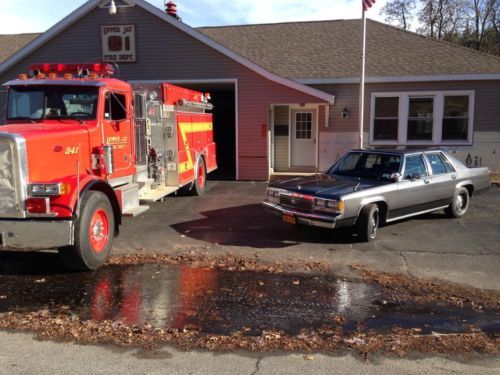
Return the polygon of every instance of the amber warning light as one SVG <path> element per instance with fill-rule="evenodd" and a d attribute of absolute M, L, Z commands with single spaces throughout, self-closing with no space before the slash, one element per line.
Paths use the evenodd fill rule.
<path fill-rule="evenodd" d="M 114 69 L 112 65 L 103 63 L 81 64 L 35 64 L 30 67 L 30 71 L 32 76 L 36 76 L 40 74 L 61 74 L 67 76 L 71 74 L 79 77 L 91 75 L 93 72 L 93 75 L 108 76 L 112 76 L 114 73 Z"/>

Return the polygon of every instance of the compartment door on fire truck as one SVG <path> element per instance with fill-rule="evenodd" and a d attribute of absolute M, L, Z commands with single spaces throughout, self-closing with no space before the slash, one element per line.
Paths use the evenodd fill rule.
<path fill-rule="evenodd" d="M 131 108 L 130 97 L 124 94 L 117 92 L 107 92 L 105 97 L 104 116 L 103 126 L 104 144 L 113 146 L 113 152 L 114 172 L 110 178 L 117 178 L 127 176 L 134 173 L 133 155 L 133 139 L 132 124 L 128 109 Z"/>

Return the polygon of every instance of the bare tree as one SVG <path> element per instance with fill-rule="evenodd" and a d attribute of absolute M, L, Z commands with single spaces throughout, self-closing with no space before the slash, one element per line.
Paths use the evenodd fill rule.
<path fill-rule="evenodd" d="M 450 39 L 458 32 L 463 20 L 463 10 L 464 2 L 461 0 L 422 0 L 422 6 L 418 13 L 418 19 L 421 25 L 418 31 L 423 34 L 438 39 Z"/>
<path fill-rule="evenodd" d="M 496 19 L 498 10 L 498 0 L 468 0 L 467 8 L 469 16 L 469 29 L 473 31 L 472 33 L 473 41 L 472 47 L 478 50 L 481 50 L 486 36 L 489 32 L 491 30 L 499 25 L 495 25 L 497 21 Z"/>
<path fill-rule="evenodd" d="M 385 21 L 389 23 L 397 23 L 397 25 L 405 30 L 409 29 L 411 25 L 410 23 L 414 17 L 413 11 L 415 10 L 416 6 L 416 0 L 391 0 L 381 9 L 380 14 L 385 16 Z"/>

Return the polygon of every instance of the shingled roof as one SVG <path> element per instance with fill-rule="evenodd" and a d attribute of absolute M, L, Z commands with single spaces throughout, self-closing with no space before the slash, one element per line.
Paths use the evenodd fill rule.
<path fill-rule="evenodd" d="M 292 79 L 325 78 L 350 78 L 359 76 L 360 20 L 334 20 L 329 21 L 297 22 L 270 24 L 212 27 L 197 28 L 197 30 L 245 58 L 276 74 Z M 500 73 L 500 58 L 453 44 L 428 38 L 368 19 L 367 28 L 367 77 L 388 77 Z M 32 34 L 0 35 L 0 63 L 41 34 Z"/>
<path fill-rule="evenodd" d="M 334 21 L 299 22 L 287 23 L 197 28 L 201 32 L 246 58 L 272 72 L 292 79 L 309 78 L 330 78 L 355 77 L 359 76 L 359 68 L 361 29 L 360 20 L 336 20 Z M 368 19 L 367 26 L 367 76 L 378 77 L 429 75 L 448 75 L 490 73 L 500 73 L 500 58 L 453 44 L 428 38 Z"/>
<path fill-rule="evenodd" d="M 10 34 L 8 35 L 0 34 L 0 63 L 4 61 L 23 47 L 40 35 L 40 33 L 30 33 L 28 34 Z"/>

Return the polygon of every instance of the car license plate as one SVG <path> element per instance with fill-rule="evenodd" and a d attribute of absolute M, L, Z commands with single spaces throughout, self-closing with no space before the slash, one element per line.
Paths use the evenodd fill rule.
<path fill-rule="evenodd" d="M 283 214 L 283 216 L 282 218 L 284 223 L 293 224 L 295 225 L 296 223 L 296 219 L 293 215 Z"/>

